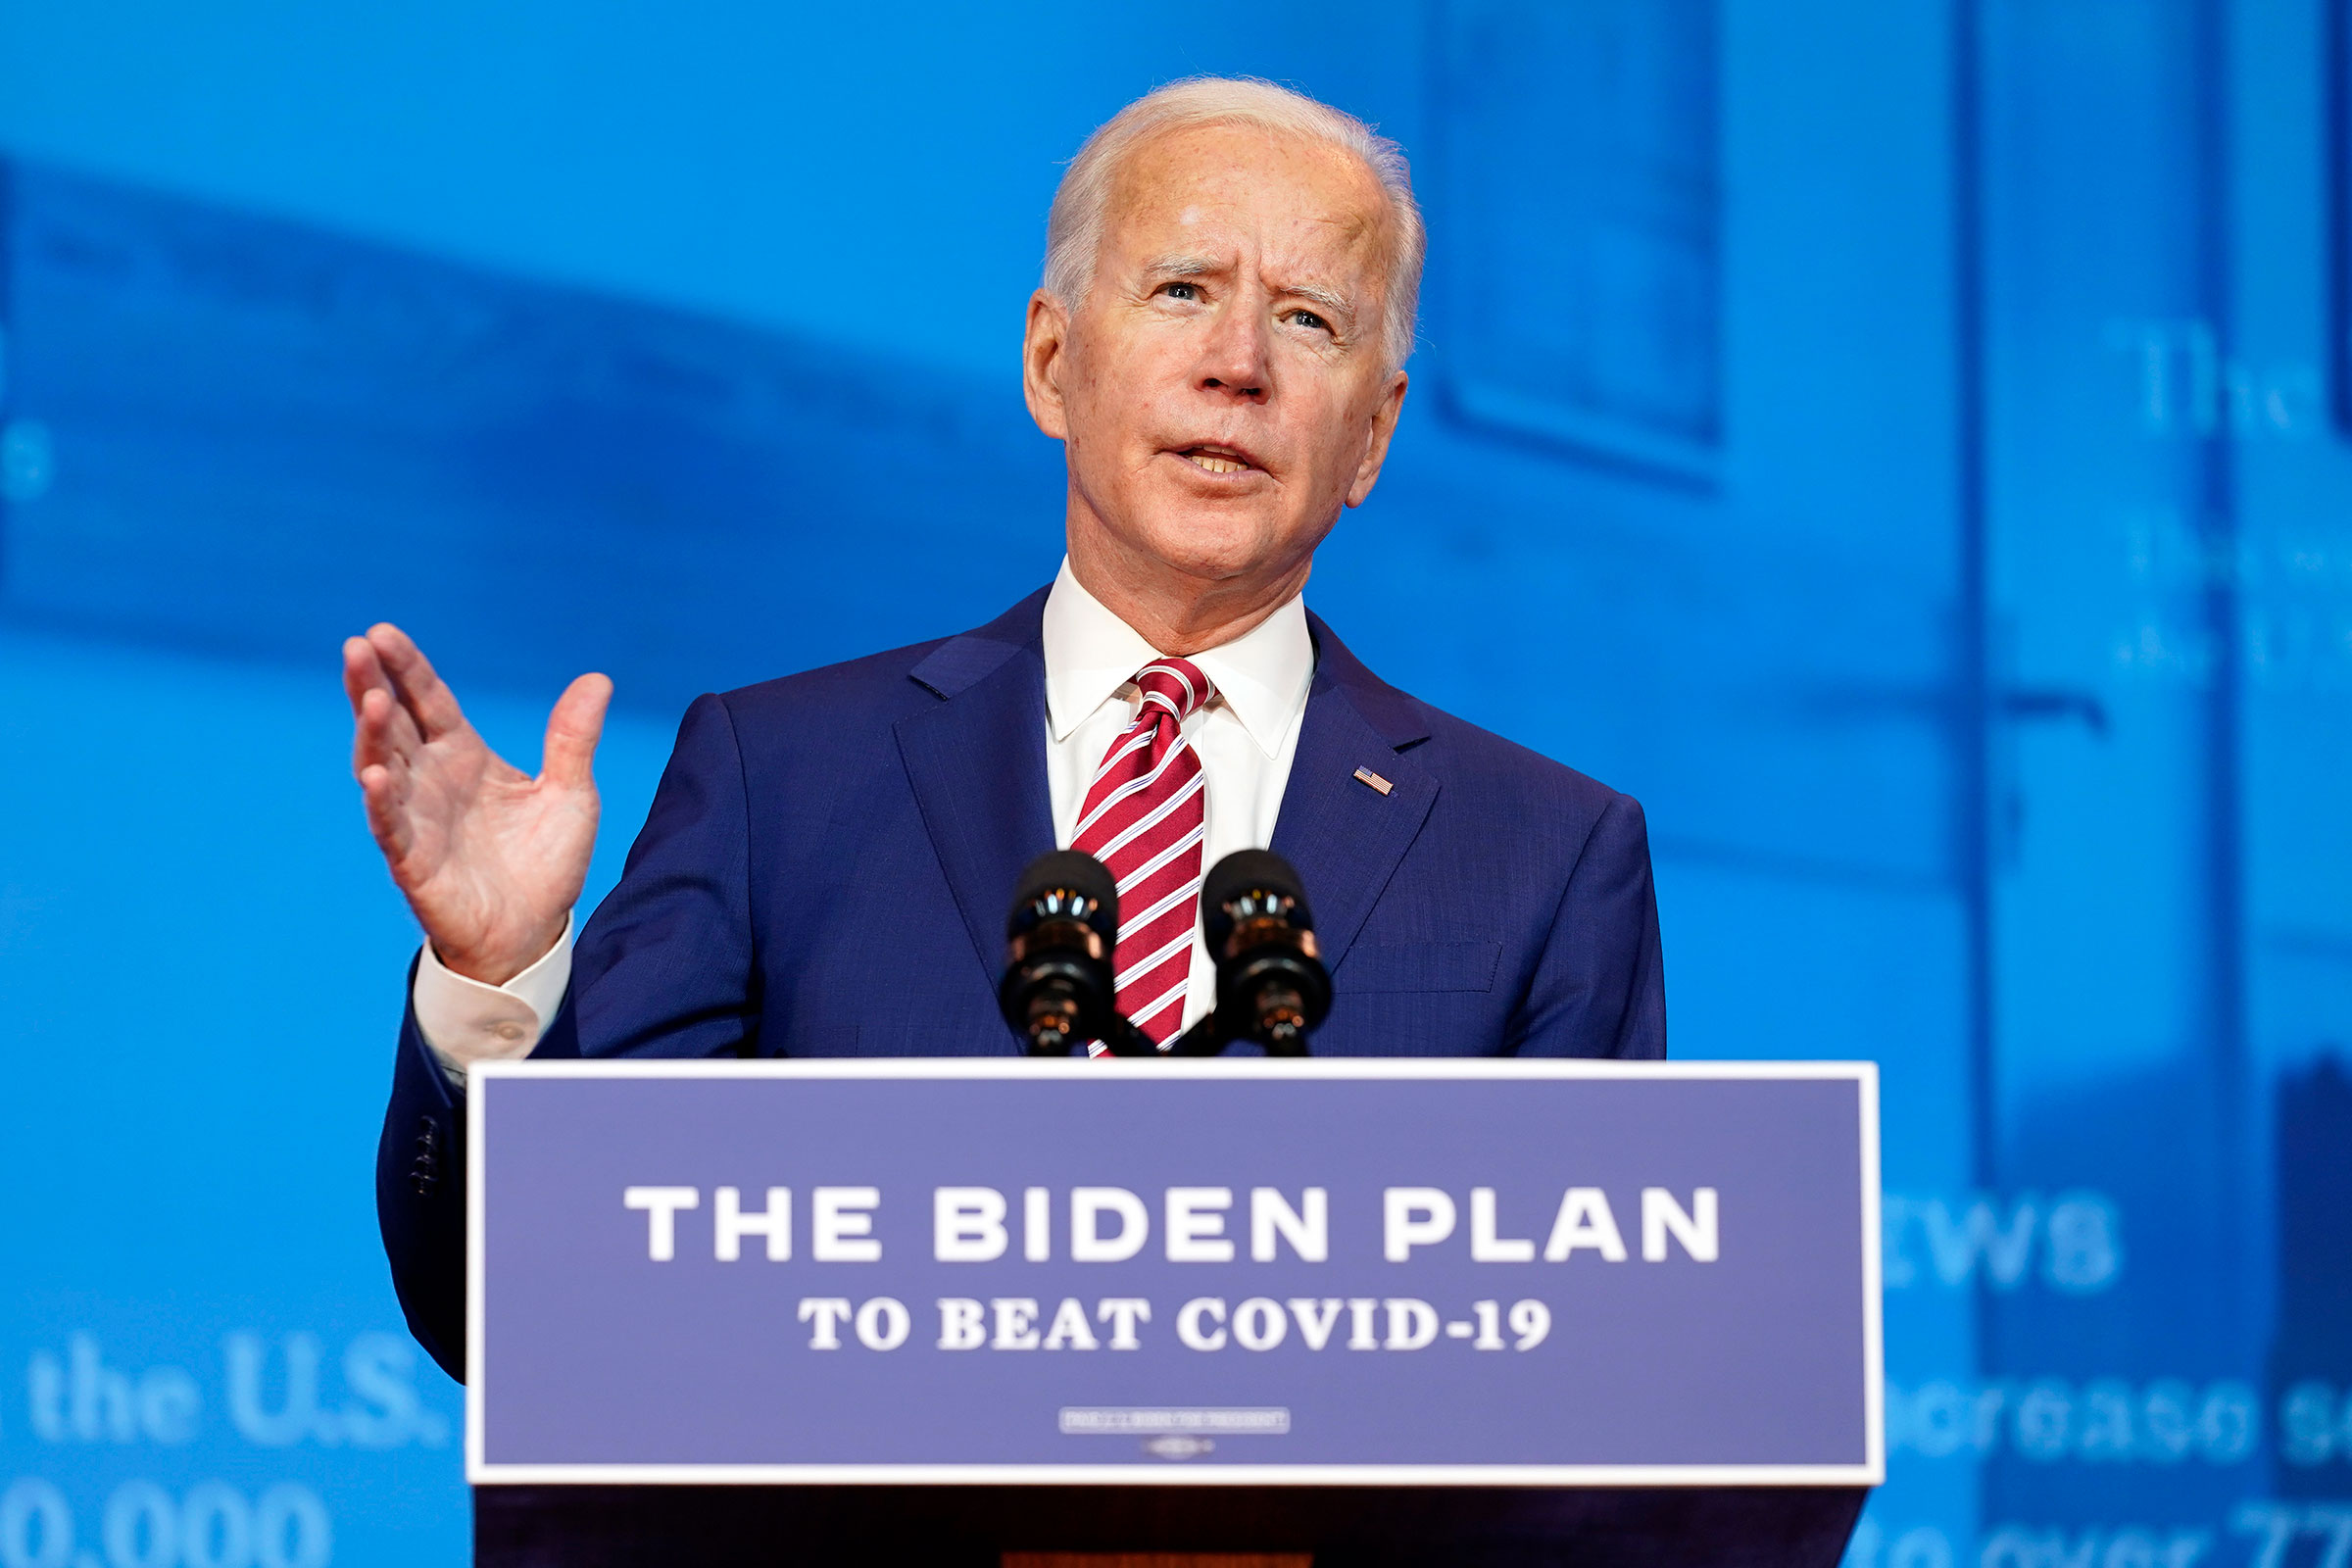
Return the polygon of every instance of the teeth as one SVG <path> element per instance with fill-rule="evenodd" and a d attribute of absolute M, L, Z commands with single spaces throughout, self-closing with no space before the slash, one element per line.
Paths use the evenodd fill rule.
<path fill-rule="evenodd" d="M 1234 460 L 1210 454 L 1188 454 L 1188 461 L 1211 473 L 1223 474 L 1241 471 L 1247 465 Z"/>

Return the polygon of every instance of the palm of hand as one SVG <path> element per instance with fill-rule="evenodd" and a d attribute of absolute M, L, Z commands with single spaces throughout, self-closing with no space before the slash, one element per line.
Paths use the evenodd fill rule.
<path fill-rule="evenodd" d="M 545 777 L 533 779 L 500 758 L 468 727 L 421 746 L 410 772 L 404 810 L 407 842 L 387 858 L 393 875 L 447 965 L 479 978 L 484 970 L 519 972 L 552 947 L 583 884 L 599 819 L 599 797 L 593 781 L 575 785 Z"/>
<path fill-rule="evenodd" d="M 590 768 L 612 684 L 601 675 L 582 675 L 563 694 L 549 719 L 542 774 L 533 779 L 496 756 L 478 736 L 419 650 L 397 628 L 381 624 L 345 646 L 345 684 L 355 714 L 354 771 L 361 785 L 370 827 L 394 877 L 442 961 L 460 974 L 497 985 L 527 968 L 555 945 L 584 881 L 598 824 L 600 801 Z"/>

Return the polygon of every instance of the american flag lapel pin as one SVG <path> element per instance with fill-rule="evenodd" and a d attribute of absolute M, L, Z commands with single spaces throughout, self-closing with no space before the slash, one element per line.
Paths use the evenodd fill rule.
<path fill-rule="evenodd" d="M 1394 787 L 1390 780 L 1366 767 L 1358 766 L 1353 773 L 1352 777 L 1383 796 L 1389 795 Z"/>

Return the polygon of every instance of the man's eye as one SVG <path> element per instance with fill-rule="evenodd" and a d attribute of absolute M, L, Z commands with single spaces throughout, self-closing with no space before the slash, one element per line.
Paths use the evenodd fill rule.
<path fill-rule="evenodd" d="M 1190 282 L 1176 281 L 1163 285 L 1163 291 L 1169 298 L 1185 301 L 1196 301 L 1199 297 L 1199 285 Z"/>
<path fill-rule="evenodd" d="M 1288 313 L 1288 318 L 1296 324 L 1314 330 L 1328 330 L 1328 323 L 1320 317 L 1312 312 L 1304 310 L 1296 310 Z"/>

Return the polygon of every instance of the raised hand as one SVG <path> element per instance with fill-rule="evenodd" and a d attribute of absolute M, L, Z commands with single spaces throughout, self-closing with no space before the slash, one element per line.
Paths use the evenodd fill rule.
<path fill-rule="evenodd" d="M 582 674 L 567 687 L 550 715 L 539 777 L 529 777 L 495 755 L 466 719 L 454 696 L 411 638 L 388 623 L 344 644 L 344 679 L 355 716 L 354 765 L 373 837 L 441 962 L 458 973 L 488 984 L 504 984 L 553 949 L 582 889 L 601 810 L 591 765 L 612 685 L 603 674 Z"/>

